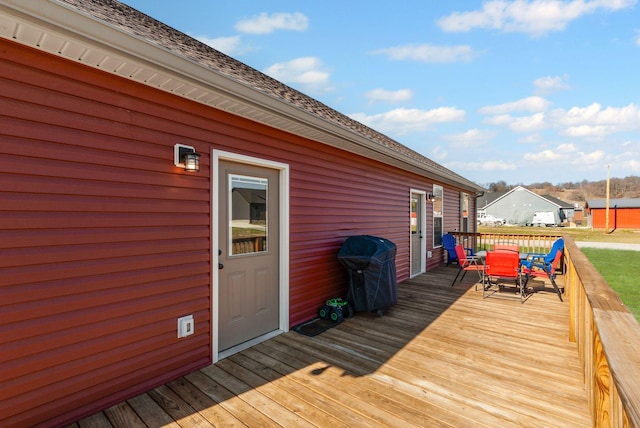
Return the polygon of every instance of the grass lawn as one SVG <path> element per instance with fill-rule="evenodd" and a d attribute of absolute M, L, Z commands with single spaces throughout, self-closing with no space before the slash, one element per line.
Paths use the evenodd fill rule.
<path fill-rule="evenodd" d="M 581 250 L 620 298 L 633 314 L 640 324 L 640 252 L 591 248 L 582 248 Z"/>

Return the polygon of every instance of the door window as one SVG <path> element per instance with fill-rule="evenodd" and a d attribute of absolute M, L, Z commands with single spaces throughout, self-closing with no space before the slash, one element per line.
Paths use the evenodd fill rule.
<path fill-rule="evenodd" d="M 442 246 L 443 224 L 443 187 L 439 185 L 434 185 L 433 188 L 433 246 L 436 247 Z"/>
<path fill-rule="evenodd" d="M 229 231 L 230 243 L 229 254 L 233 256 L 264 252 L 268 251 L 268 232 L 267 215 L 268 209 L 267 202 L 268 182 L 266 178 L 229 174 L 229 202 L 230 218 Z"/>
<path fill-rule="evenodd" d="M 469 195 L 466 193 L 461 193 L 461 199 L 460 203 L 461 209 L 461 232 L 469 232 Z"/>
<path fill-rule="evenodd" d="M 418 233 L 418 229 L 419 207 L 419 201 L 420 200 L 415 197 L 411 197 L 411 220 L 410 224 L 411 228 L 411 233 L 414 235 Z"/>

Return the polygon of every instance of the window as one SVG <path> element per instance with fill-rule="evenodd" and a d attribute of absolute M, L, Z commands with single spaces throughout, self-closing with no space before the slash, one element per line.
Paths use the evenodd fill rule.
<path fill-rule="evenodd" d="M 419 204 L 419 200 L 413 197 L 411 199 L 411 234 L 414 235 L 418 233 L 418 222 Z"/>
<path fill-rule="evenodd" d="M 443 187 L 438 185 L 434 185 L 433 190 L 433 246 L 438 247 L 442 246 L 443 224 Z"/>
<path fill-rule="evenodd" d="M 265 178 L 236 175 L 230 175 L 229 184 L 230 215 L 229 234 L 231 241 L 231 255 L 237 255 L 255 253 L 267 251 L 267 191 L 268 182 Z"/>
<path fill-rule="evenodd" d="M 460 208 L 461 206 L 461 223 L 460 230 L 463 232 L 469 232 L 469 195 L 466 193 L 461 193 Z"/>

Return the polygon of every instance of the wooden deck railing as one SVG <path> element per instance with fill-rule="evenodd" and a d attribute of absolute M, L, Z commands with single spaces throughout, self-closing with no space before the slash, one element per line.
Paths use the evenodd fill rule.
<path fill-rule="evenodd" d="M 498 234 L 455 232 L 448 232 L 456 237 L 456 242 L 463 243 L 465 247 L 472 248 L 478 251 L 483 250 L 491 250 L 495 244 L 519 244 L 521 252 L 541 253 L 547 253 L 551 248 L 554 242 L 562 236 L 558 235 L 527 235 L 502 233 Z"/>
<path fill-rule="evenodd" d="M 569 340 L 576 342 L 582 363 L 587 393 L 595 427 L 640 427 L 640 327 L 633 315 L 607 283 L 579 249 L 573 240 L 569 238 L 565 240 L 565 258 L 566 264 L 565 291 L 570 311 Z"/>
<path fill-rule="evenodd" d="M 585 386 L 595 427 L 631 427 L 640 428 L 640 326 L 632 314 L 570 237 L 565 237 L 564 268 L 565 301 L 569 303 L 569 341 L 576 342 L 583 370 Z M 559 235 L 537 236 L 505 234 L 485 234 L 452 232 L 458 241 L 478 250 L 489 249 L 497 243 L 517 243 L 523 252 L 548 252 Z"/>

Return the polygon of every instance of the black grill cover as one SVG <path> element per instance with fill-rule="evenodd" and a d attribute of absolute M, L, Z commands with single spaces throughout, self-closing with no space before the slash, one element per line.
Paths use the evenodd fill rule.
<path fill-rule="evenodd" d="M 380 310 L 395 305 L 397 301 L 397 284 L 395 262 L 397 247 L 393 242 L 383 238 L 366 235 L 348 237 L 338 253 L 338 258 L 342 264 L 349 272 L 349 286 L 347 299 L 356 311 L 367 311 Z"/>

